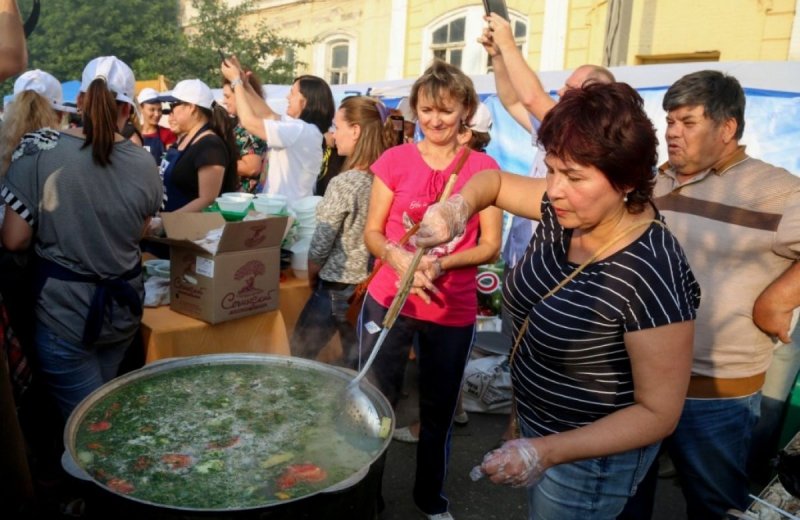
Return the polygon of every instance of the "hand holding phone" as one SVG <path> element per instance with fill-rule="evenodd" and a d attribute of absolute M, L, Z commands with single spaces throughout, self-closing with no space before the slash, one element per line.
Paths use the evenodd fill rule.
<path fill-rule="evenodd" d="M 222 63 L 226 63 L 226 57 L 222 50 L 220 49 L 218 49 L 218 54 L 219 52 L 220 58 Z"/>
<path fill-rule="evenodd" d="M 492 13 L 496 13 L 503 18 L 508 21 L 510 20 L 505 0 L 483 0 L 483 2 L 486 14 L 489 15 Z"/>

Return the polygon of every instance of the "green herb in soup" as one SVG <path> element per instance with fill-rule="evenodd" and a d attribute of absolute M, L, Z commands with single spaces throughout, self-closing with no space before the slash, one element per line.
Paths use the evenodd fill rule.
<path fill-rule="evenodd" d="M 86 412 L 78 428 L 76 446 L 78 462 L 89 474 L 112 490 L 146 502 L 189 509 L 236 509 L 261 506 L 310 494 L 348 478 L 366 465 L 383 443 L 377 439 L 369 452 L 357 449 L 335 432 L 332 414 L 345 383 L 332 384 L 327 378 L 323 388 L 316 372 L 295 367 L 251 364 L 214 364 L 184 367 L 132 381 L 103 397 Z"/>

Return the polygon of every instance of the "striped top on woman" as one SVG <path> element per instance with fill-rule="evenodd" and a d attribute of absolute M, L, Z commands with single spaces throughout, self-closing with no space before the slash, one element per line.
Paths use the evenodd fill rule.
<path fill-rule="evenodd" d="M 520 420 L 540 435 L 561 432 L 589 424 L 619 409 L 634 404 L 632 371 L 624 340 L 624 333 L 695 319 L 700 297 L 700 289 L 691 271 L 681 246 L 667 229 L 654 223 L 636 241 L 609 257 L 589 265 L 564 287 L 544 300 L 540 298 L 578 267 L 566 260 L 572 231 L 560 226 L 547 195 L 542 202 L 542 220 L 523 258 L 509 274 L 504 291 L 504 299 L 517 331 L 528 316 L 529 324 L 514 359 L 513 377 Z"/>

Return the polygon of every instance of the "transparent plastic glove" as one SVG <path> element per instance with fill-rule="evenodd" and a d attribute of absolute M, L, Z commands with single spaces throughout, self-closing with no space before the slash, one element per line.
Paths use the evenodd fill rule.
<path fill-rule="evenodd" d="M 162 220 L 159 216 L 155 216 L 150 219 L 146 233 L 149 236 L 164 236 L 164 230 Z"/>
<path fill-rule="evenodd" d="M 384 246 L 383 253 L 381 257 L 382 261 L 391 267 L 401 279 L 408 268 L 413 258 L 413 253 L 393 242 L 387 241 Z"/>
<path fill-rule="evenodd" d="M 475 482 L 483 478 L 484 474 L 482 470 L 480 465 L 478 465 L 473 467 L 469 473 L 469 476 L 472 481 Z"/>
<path fill-rule="evenodd" d="M 480 467 L 483 473 L 489 477 L 493 482 L 500 484 L 507 484 L 513 487 L 529 487 L 535 485 L 540 479 L 544 471 L 538 453 L 530 439 L 521 438 L 508 441 L 499 448 L 486 454 Z"/>
<path fill-rule="evenodd" d="M 420 225 L 420 228 L 416 235 L 416 243 L 418 247 L 431 247 L 450 240 L 457 235 L 463 232 L 470 214 L 469 206 L 463 197 L 458 194 L 441 203 L 432 204 L 427 210 Z"/>

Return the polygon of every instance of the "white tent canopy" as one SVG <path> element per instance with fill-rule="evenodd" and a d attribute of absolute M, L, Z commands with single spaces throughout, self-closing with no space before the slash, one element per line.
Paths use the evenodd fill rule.
<path fill-rule="evenodd" d="M 690 63 L 613 67 L 611 69 L 618 81 L 626 82 L 638 90 L 645 101 L 645 107 L 653 121 L 662 144 L 659 151 L 662 159 L 666 157 L 663 141 L 665 126 L 665 112 L 660 108 L 664 92 L 675 81 L 686 74 L 700 70 L 713 69 L 735 76 L 745 89 L 747 97 L 745 133 L 741 142 L 747 145 L 750 154 L 786 168 L 800 176 L 800 114 L 800 62 L 696 62 Z M 487 150 L 507 171 L 526 172 L 533 158 L 533 147 L 527 144 L 530 140 L 528 135 L 505 111 L 497 98 L 493 74 L 472 76 L 477 91 L 493 114 L 492 142 Z M 409 95 L 414 79 L 395 80 L 331 86 L 337 102 L 349 95 L 368 94 L 380 97 L 392 107 L 403 97 Z M 553 94 L 561 87 L 571 71 L 546 71 L 538 74 L 544 87 Z M 265 89 L 268 101 L 278 111 L 283 111 L 289 87 L 281 85 L 267 85 Z"/>

